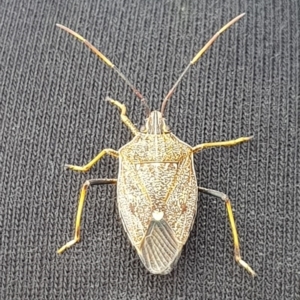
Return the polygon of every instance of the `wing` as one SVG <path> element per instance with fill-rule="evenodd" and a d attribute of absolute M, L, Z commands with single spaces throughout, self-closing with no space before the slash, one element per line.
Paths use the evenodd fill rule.
<path fill-rule="evenodd" d="M 136 165 L 127 161 L 124 162 L 120 161 L 120 167 L 117 190 L 118 192 L 118 206 L 121 219 L 124 227 L 129 237 L 132 244 L 137 248 L 142 242 L 150 223 L 152 214 L 152 204 L 148 194 L 143 183 L 143 179 L 139 175 L 139 170 L 136 169 Z"/>
<path fill-rule="evenodd" d="M 145 266 L 151 273 L 156 274 L 168 274 L 173 268 L 177 262 L 180 256 L 181 250 L 183 245 L 177 241 L 173 231 L 164 219 L 158 221 L 153 220 L 150 224 L 148 230 L 138 253 L 142 261 Z"/>
<path fill-rule="evenodd" d="M 193 225 L 197 210 L 198 191 L 196 178 L 194 170 L 193 157 L 189 156 L 184 159 L 180 164 L 176 176 L 176 183 L 171 191 L 168 196 L 165 209 L 166 211 L 165 216 L 165 220 L 173 231 L 178 241 L 179 241 L 183 244 L 185 244 L 188 238 Z"/>

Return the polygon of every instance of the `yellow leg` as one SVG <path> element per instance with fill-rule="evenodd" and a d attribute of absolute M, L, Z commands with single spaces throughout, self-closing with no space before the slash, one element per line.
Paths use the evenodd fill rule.
<path fill-rule="evenodd" d="M 65 167 L 72 170 L 81 172 L 85 172 L 89 170 L 94 165 L 106 154 L 110 155 L 114 157 L 118 158 L 119 154 L 118 151 L 116 151 L 112 149 L 104 149 L 93 159 L 87 164 L 83 166 L 78 166 L 66 164 Z"/>
<path fill-rule="evenodd" d="M 92 185 L 111 184 L 115 184 L 117 183 L 117 179 L 93 179 L 85 182 L 81 190 L 80 195 L 77 212 L 76 218 L 75 229 L 74 239 L 70 241 L 63 246 L 59 249 L 57 251 L 58 254 L 60 254 L 72 246 L 80 240 L 80 226 L 83 207 L 88 187 Z"/>
<path fill-rule="evenodd" d="M 234 256 L 237 263 L 247 270 L 252 276 L 255 276 L 256 274 L 250 266 L 241 258 L 239 242 L 238 235 L 232 210 L 230 200 L 227 195 L 221 192 L 213 190 L 200 187 L 198 188 L 201 192 L 221 198 L 225 203 L 232 232 L 234 248 Z"/>
<path fill-rule="evenodd" d="M 124 124 L 131 130 L 134 135 L 137 135 L 139 132 L 139 130 L 135 127 L 131 121 L 126 115 L 126 108 L 124 104 L 122 104 L 118 101 L 111 99 L 113 98 L 107 97 L 106 100 L 108 101 L 119 108 L 121 111 L 121 119 Z"/>
<path fill-rule="evenodd" d="M 233 146 L 241 143 L 246 142 L 252 139 L 254 137 L 252 136 L 248 137 L 241 137 L 237 139 L 233 140 L 217 142 L 212 142 L 200 144 L 193 147 L 193 152 L 195 153 L 201 151 L 201 150 L 213 147 L 229 146 Z"/>

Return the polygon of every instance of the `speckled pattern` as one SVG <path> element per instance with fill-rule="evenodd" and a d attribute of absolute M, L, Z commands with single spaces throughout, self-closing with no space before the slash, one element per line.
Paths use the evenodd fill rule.
<path fill-rule="evenodd" d="M 1 0 L 0 5 L 0 236 L 0 299 L 51 299 L 152 300 L 203 299 L 300 300 L 300 161 L 299 140 L 300 4 L 299 0 L 248 0 L 244 1 L 228 0 L 155 1 L 141 0 L 65 1 Z M 175 135 L 189 145 L 253 135 L 253 140 L 235 147 L 208 149 L 194 156 L 198 185 L 227 193 L 232 201 L 240 239 L 242 256 L 259 275 L 254 279 L 234 261 L 232 237 L 224 205 L 219 199 L 204 195 L 199 196 L 195 223 L 175 269 L 168 275 L 152 275 L 146 270 L 125 234 L 118 214 L 115 186 L 90 187 L 82 219 L 81 242 L 59 256 L 55 251 L 73 236 L 79 190 L 84 181 L 91 178 L 117 178 L 118 160 L 107 156 L 84 175 L 64 169 L 64 164 L 84 165 L 104 148 L 119 149 L 133 137 L 120 120 L 119 111 L 104 100 L 107 95 L 126 104 L 129 117 L 138 128 L 144 123 L 144 108 L 123 81 L 77 40 L 55 26 L 59 23 L 68 26 L 88 39 L 119 67 L 148 99 L 151 109 L 159 109 L 163 99 L 193 56 L 220 27 L 243 11 L 247 13 L 240 21 L 222 35 L 214 45 L 186 75 L 173 95 L 165 113 L 168 124 Z"/>
<path fill-rule="evenodd" d="M 192 148 L 181 141 L 171 133 L 154 134 L 140 133 L 132 141 L 121 148 L 119 160 L 120 165 L 117 188 L 117 199 L 119 211 L 122 222 L 129 237 L 145 264 L 152 273 L 158 274 L 163 273 L 168 269 L 168 274 L 171 270 L 170 266 L 181 251 L 188 238 L 195 219 L 197 208 L 198 188 L 194 169 Z"/>

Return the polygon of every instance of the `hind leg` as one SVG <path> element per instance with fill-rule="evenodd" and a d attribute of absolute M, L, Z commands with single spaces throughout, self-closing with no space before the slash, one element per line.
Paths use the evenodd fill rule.
<path fill-rule="evenodd" d="M 92 180 L 87 180 L 83 185 L 81 191 L 79 201 L 76 218 L 75 229 L 74 238 L 56 251 L 58 252 L 56 253 L 60 254 L 72 246 L 80 240 L 80 228 L 82 212 L 85 198 L 86 198 L 87 190 L 90 186 L 96 185 L 109 184 L 115 184 L 117 183 L 117 179 L 90 179 Z"/>
<path fill-rule="evenodd" d="M 241 258 L 239 242 L 238 235 L 232 210 L 230 200 L 227 195 L 221 192 L 210 189 L 202 188 L 203 187 L 198 187 L 199 191 L 210 195 L 215 196 L 221 199 L 225 202 L 226 208 L 228 213 L 229 221 L 231 227 L 233 239 L 234 247 L 234 256 L 237 263 L 247 270 L 252 276 L 255 276 L 256 274 L 248 264 Z"/>

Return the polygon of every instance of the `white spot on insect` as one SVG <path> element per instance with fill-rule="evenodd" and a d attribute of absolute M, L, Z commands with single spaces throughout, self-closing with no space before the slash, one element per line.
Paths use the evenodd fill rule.
<path fill-rule="evenodd" d="M 154 220 L 159 221 L 163 218 L 164 214 L 162 211 L 154 211 L 152 214 L 152 215 L 154 219 Z"/>

